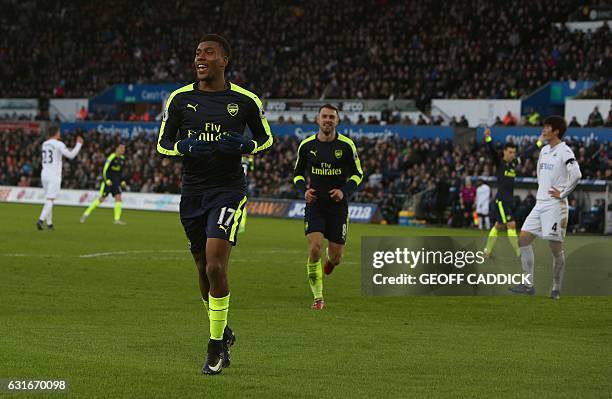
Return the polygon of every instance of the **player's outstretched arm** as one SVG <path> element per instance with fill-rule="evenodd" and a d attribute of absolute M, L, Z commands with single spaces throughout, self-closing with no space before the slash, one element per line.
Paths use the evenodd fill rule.
<path fill-rule="evenodd" d="M 520 153 L 518 158 L 520 162 L 531 157 L 537 150 L 541 149 L 544 144 L 542 134 L 535 143 L 531 143 L 525 150 Z"/>
<path fill-rule="evenodd" d="M 500 160 L 499 154 L 496 148 L 494 147 L 493 142 L 491 135 L 491 131 L 489 127 L 485 127 L 484 136 L 485 144 L 496 166 L 499 164 Z"/>
<path fill-rule="evenodd" d="M 79 136 L 77 136 L 77 142 L 74 148 L 70 150 L 67 149 L 67 148 L 63 143 L 60 149 L 63 156 L 69 159 L 74 159 L 77 155 L 82 147 L 83 142 L 83 138 Z"/>

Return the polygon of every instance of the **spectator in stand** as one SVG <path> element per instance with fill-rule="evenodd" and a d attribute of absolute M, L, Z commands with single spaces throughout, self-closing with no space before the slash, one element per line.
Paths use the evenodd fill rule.
<path fill-rule="evenodd" d="M 600 112 L 599 113 L 599 108 L 596 106 L 593 111 L 589 114 L 587 126 L 590 127 L 598 127 L 603 126 L 604 122 L 603 118 Z"/>
<path fill-rule="evenodd" d="M 612 108 L 611 108 L 606 119 L 606 121 L 604 125 L 606 127 L 612 127 Z"/>
<path fill-rule="evenodd" d="M 527 118 L 526 116 L 527 124 L 530 126 L 540 126 L 540 115 L 537 111 L 532 108 L 529 108 Z"/>
<path fill-rule="evenodd" d="M 581 126 L 578 121 L 576 117 L 577 116 L 573 116 L 568 126 L 571 127 L 581 127 Z"/>
<path fill-rule="evenodd" d="M 503 121 L 501 120 L 499 116 L 496 116 L 493 126 L 503 126 L 505 125 Z"/>
<path fill-rule="evenodd" d="M 77 119 L 81 121 L 86 121 L 88 118 L 88 111 L 83 105 L 78 112 L 77 115 Z"/>
<path fill-rule="evenodd" d="M 428 125 L 428 123 L 427 121 L 421 113 L 418 118 L 417 126 L 418 125 Z"/>
<path fill-rule="evenodd" d="M 510 112 L 512 111 L 508 111 L 506 115 L 504 116 L 503 123 L 506 126 L 516 126 L 517 122 L 517 118 Z"/>
<path fill-rule="evenodd" d="M 469 123 L 465 116 L 466 115 L 462 115 L 457 125 L 457 126 L 462 127 L 468 127 L 469 125 Z"/>
<path fill-rule="evenodd" d="M 414 123 L 413 121 L 407 113 L 402 119 L 401 122 L 401 124 L 406 125 L 413 125 Z"/>
<path fill-rule="evenodd" d="M 56 88 L 56 96 L 90 97 L 117 83 L 189 82 L 193 76 L 192 58 L 177 55 L 173 48 L 195 41 L 204 26 L 231 37 L 235 56 L 227 73 L 229 79 L 265 98 L 343 98 L 414 99 L 420 109 L 427 109 L 431 98 L 522 98 L 551 80 L 591 80 L 599 82 L 596 89 L 601 98 L 610 98 L 606 83 L 609 78 L 609 44 L 612 40 L 608 24 L 588 33 L 568 29 L 564 24 L 583 2 L 579 0 L 516 0 L 511 3 L 456 0 L 441 8 L 432 0 L 414 2 L 378 0 L 321 2 L 252 1 L 226 0 L 203 10 L 201 1 L 187 0 L 169 4 L 161 0 L 144 2 L 115 2 L 111 8 L 104 2 L 45 2 L 17 1 L 3 2 L 0 24 L 3 28 L 0 91 L 4 97 L 50 97 Z M 313 38 L 332 37 L 334 46 L 329 48 Z M 46 79 L 37 79 L 37 73 L 43 65 Z M 23 21 L 28 21 L 28 35 L 23 34 Z M 272 72 L 276 79 L 266 79 Z M 196 11 L 199 19 L 191 18 Z M 360 21 L 357 29 L 353 21 Z"/>

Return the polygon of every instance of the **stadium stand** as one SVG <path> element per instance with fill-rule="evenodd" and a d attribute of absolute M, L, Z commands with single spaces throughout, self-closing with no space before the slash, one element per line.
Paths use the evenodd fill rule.
<path fill-rule="evenodd" d="M 212 6 L 193 0 L 170 3 L 157 0 L 142 2 L 63 2 L 54 0 L 45 2 L 15 1 L 4 2 L 0 20 L 4 32 L 0 40 L 0 90 L 4 97 L 92 97 L 115 83 L 172 82 L 189 82 L 193 76 L 190 54 L 203 27 L 230 37 L 235 51 L 229 78 L 266 98 L 407 98 L 416 100 L 418 108 L 424 109 L 431 98 L 522 98 L 550 80 L 609 80 L 612 36 L 607 25 L 594 32 L 571 31 L 553 23 L 564 22 L 586 2 L 575 0 L 516 0 L 509 2 L 478 2 L 457 0 L 442 8 L 436 1 L 396 1 L 386 0 L 317 2 L 299 1 L 226 1 Z M 602 81 L 596 90 L 609 95 L 609 84 Z M 27 21 L 28 35 L 22 31 Z"/>
<path fill-rule="evenodd" d="M 39 98 L 42 110 L 49 98 L 93 97 L 116 83 L 148 83 L 187 82 L 193 80 L 192 51 L 203 29 L 229 37 L 234 50 L 227 78 L 267 98 L 413 99 L 420 110 L 426 111 L 432 98 L 491 99 L 523 99 L 549 81 L 589 80 L 597 83 L 581 97 L 610 99 L 610 72 L 612 65 L 612 32 L 606 24 L 594 31 L 571 30 L 561 25 L 593 2 L 578 0 L 513 0 L 509 2 L 479 2 L 456 0 L 441 8 L 438 1 L 405 1 L 383 0 L 319 2 L 271 0 L 227 1 L 210 6 L 194 0 L 171 3 L 159 1 L 107 2 L 5 1 L 0 19 L 4 34 L 0 38 L 0 91 L 3 97 Z M 495 175 L 495 167 L 480 144 L 474 141 L 462 148 L 449 141 L 396 138 L 378 139 L 356 139 L 367 173 L 356 201 L 377 203 L 387 223 L 397 223 L 398 211 L 417 194 L 420 208 L 429 215 L 440 215 L 442 207 L 452 216 L 446 223 L 469 224 L 469 211 L 461 204 L 467 177 Z M 177 193 L 180 186 L 180 163 L 158 157 L 149 137 L 142 135 L 127 142 L 129 159 L 126 173 L 132 191 L 166 193 Z M 290 179 L 298 143 L 293 137 L 277 137 L 277 143 L 265 156 L 257 158 L 249 189 L 255 197 L 296 198 Z M 0 132 L 0 184 L 38 186 L 40 135 Z M 76 161 L 65 161 L 63 188 L 97 188 L 102 163 L 119 137 L 87 131 L 86 145 Z M 585 178 L 612 180 L 612 155 L 610 143 L 571 141 Z M 468 126 L 465 118 L 453 118 L 448 122 L 433 118 L 384 120 L 371 116 L 359 119 L 362 124 L 402 124 Z M 585 126 L 612 126 L 612 110 L 599 109 Z M 528 159 L 517 171 L 518 176 L 535 176 L 535 159 Z M 109 115 L 90 112 L 80 120 L 107 120 Z M 529 117 L 507 123 L 501 114 L 497 125 L 525 124 Z M 120 120 L 143 120 L 137 114 L 120 114 Z M 15 120 L 28 119 L 15 113 L 0 118 Z M 530 210 L 528 197 L 516 204 Z M 153 120 L 159 109 L 146 113 L 147 120 Z M 282 116 L 276 123 L 298 123 Z M 21 29 L 27 21 L 28 35 Z M 43 111 L 35 119 L 46 119 Z M 313 123 L 305 117 L 300 123 Z"/>

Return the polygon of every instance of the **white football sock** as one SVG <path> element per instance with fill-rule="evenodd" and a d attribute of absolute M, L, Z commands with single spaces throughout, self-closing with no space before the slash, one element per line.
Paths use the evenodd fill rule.
<path fill-rule="evenodd" d="M 521 262 L 522 266 L 523 274 L 528 276 L 527 279 L 531 282 L 526 286 L 532 287 L 534 283 L 534 253 L 532 245 L 529 245 L 525 247 L 520 247 L 521 255 Z"/>
<path fill-rule="evenodd" d="M 553 255 L 553 291 L 560 291 L 564 274 L 565 262 L 564 251 L 562 251 L 557 255 Z"/>

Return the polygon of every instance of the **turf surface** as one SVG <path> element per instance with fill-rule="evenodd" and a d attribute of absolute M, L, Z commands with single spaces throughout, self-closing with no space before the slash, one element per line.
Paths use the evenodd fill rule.
<path fill-rule="evenodd" d="M 124 211 L 127 226 L 112 225 L 112 210 L 97 209 L 84 225 L 77 222 L 82 209 L 61 206 L 53 209 L 57 231 L 36 231 L 34 224 L 40 207 L 1 203 L 0 208 L 0 378 L 69 379 L 69 392 L 55 397 L 141 397 L 145 398 L 308 397 L 508 397 L 571 398 L 610 397 L 612 390 L 612 297 L 564 297 L 558 303 L 542 297 L 413 297 L 377 298 L 361 296 L 359 258 L 360 235 L 445 234 L 447 230 L 351 224 L 345 262 L 325 282 L 326 310 L 313 312 L 305 272 L 305 242 L 300 221 L 249 218 L 247 230 L 232 254 L 230 272 L 231 300 L 229 320 L 237 335 L 232 367 L 215 377 L 200 375 L 209 328 L 198 293 L 196 275 L 177 214 Z M 39 394 L 18 393 L 14 397 L 43 397 Z"/>

